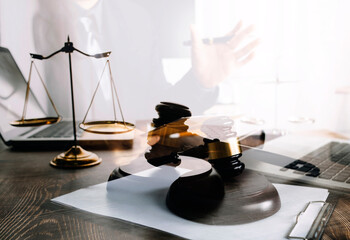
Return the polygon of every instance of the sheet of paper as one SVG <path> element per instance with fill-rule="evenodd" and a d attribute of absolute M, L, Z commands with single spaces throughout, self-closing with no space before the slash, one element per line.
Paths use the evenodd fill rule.
<path fill-rule="evenodd" d="M 187 170 L 164 166 L 144 171 L 137 175 L 126 177 L 106 183 L 96 185 L 86 188 L 56 198 L 51 201 L 93 213 L 124 220 L 165 231 L 185 238 L 194 239 L 261 239 L 278 240 L 285 239 L 292 227 L 298 213 L 303 210 L 309 201 L 325 201 L 328 195 L 328 190 L 324 189 L 287 185 L 275 184 L 281 199 L 281 209 L 274 215 L 262 220 L 247 224 L 227 226 L 216 226 L 197 223 L 179 217 L 170 212 L 166 207 L 165 200 L 168 189 L 172 182 Z"/>

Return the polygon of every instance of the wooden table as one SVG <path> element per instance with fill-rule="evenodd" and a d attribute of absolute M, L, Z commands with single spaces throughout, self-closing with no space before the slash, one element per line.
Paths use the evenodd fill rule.
<path fill-rule="evenodd" d="M 179 237 L 160 231 L 121 220 L 97 215 L 62 206 L 51 202 L 52 198 L 89 186 L 107 181 L 109 174 L 120 164 L 124 164 L 143 153 L 143 149 L 147 146 L 144 140 L 136 138 L 133 149 L 120 151 L 93 151 L 103 158 L 102 164 L 90 168 L 71 170 L 54 168 L 49 165 L 49 161 L 62 151 L 15 151 L 5 147 L 0 153 L 0 184 L 1 188 L 0 199 L 0 239 L 178 239 Z M 350 195 L 342 192 L 331 191 L 329 200 L 336 204 L 336 208 L 326 229 L 323 239 L 350 239 Z M 284 182 L 278 179 L 270 179 L 274 182 Z"/>

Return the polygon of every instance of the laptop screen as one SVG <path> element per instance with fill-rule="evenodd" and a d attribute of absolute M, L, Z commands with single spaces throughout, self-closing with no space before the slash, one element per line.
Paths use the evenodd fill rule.
<path fill-rule="evenodd" d="M 30 129 L 27 127 L 12 127 L 10 124 L 11 121 L 18 120 L 22 118 L 23 108 L 24 106 L 27 83 L 15 61 L 9 50 L 5 48 L 0 47 L 0 117 L 0 127 L 1 135 L 5 141 L 8 141 L 15 136 L 24 133 Z M 28 103 L 27 111 L 30 116 L 41 117 L 45 116 L 44 112 L 37 100 L 31 92 L 29 96 Z"/>

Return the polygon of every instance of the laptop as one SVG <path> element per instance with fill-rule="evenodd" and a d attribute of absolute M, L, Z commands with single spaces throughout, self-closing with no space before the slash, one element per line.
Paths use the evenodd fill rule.
<path fill-rule="evenodd" d="M 295 134 L 289 134 L 267 142 L 263 146 L 250 149 L 244 152 L 240 160 L 246 164 L 246 168 L 255 170 L 264 174 L 280 178 L 286 180 L 295 181 L 322 187 L 350 192 L 350 141 L 324 136 L 314 136 Z"/>
<path fill-rule="evenodd" d="M 10 51 L 6 48 L 0 47 L 0 135 L 5 144 L 16 148 L 37 149 L 68 149 L 74 143 L 73 130 L 73 122 L 68 120 L 64 120 L 58 123 L 36 127 L 14 127 L 10 125 L 10 121 L 21 119 L 24 105 L 27 83 L 24 77 L 14 59 Z M 77 133 L 78 144 L 83 147 L 96 148 L 117 148 L 128 149 L 132 147 L 134 136 L 134 131 L 123 134 L 95 134 L 82 131 L 78 126 Z M 28 101 L 27 113 L 36 118 L 41 117 L 47 117 L 43 107 L 33 93 L 32 91 Z"/>

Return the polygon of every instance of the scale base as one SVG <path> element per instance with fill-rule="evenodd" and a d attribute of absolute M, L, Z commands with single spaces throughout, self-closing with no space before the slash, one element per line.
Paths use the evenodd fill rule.
<path fill-rule="evenodd" d="M 52 166 L 60 168 L 81 168 L 93 166 L 99 164 L 103 160 L 94 153 L 84 150 L 82 147 L 78 146 L 72 146 L 68 151 L 60 154 L 53 159 L 50 163 Z"/>

